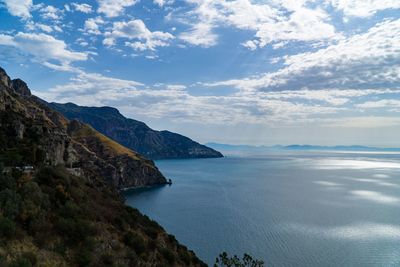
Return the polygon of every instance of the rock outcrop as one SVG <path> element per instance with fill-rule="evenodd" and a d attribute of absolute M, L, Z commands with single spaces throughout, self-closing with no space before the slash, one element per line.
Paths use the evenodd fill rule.
<path fill-rule="evenodd" d="M 31 94 L 31 92 L 26 83 L 22 80 L 18 78 L 11 81 L 11 86 L 15 92 L 16 92 L 21 95 L 26 96 L 30 96 Z"/>
<path fill-rule="evenodd" d="M 11 86 L 11 81 L 9 77 L 4 69 L 0 67 L 0 88 L 4 89 L 5 88 L 10 88 Z"/>
<path fill-rule="evenodd" d="M 198 143 L 182 135 L 167 131 L 155 131 L 142 122 L 136 120 L 125 118 L 117 109 L 110 107 L 89 107 L 79 106 L 72 103 L 63 104 L 53 103 L 48 103 L 49 107 L 53 108 L 61 113 L 69 119 L 76 119 L 88 124 L 98 131 L 112 139 L 129 148 L 138 152 L 147 158 L 154 159 L 191 158 L 213 158 L 224 157 L 221 153 L 213 149 Z"/>

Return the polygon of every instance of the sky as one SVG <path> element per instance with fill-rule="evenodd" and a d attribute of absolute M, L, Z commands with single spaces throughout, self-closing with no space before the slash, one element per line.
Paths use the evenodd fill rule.
<path fill-rule="evenodd" d="M 277 144 L 368 145 L 400 148 L 400 0 L 157 0 L 92 0 L 72 1 L 0 0 L 0 64 L 12 78 L 20 78 L 27 82 L 34 94 L 48 101 L 93 106 L 114 106 L 126 117 L 142 120 L 155 129 L 165 129 L 186 135 L 202 143 L 211 142 L 234 144 L 269 145 Z"/>

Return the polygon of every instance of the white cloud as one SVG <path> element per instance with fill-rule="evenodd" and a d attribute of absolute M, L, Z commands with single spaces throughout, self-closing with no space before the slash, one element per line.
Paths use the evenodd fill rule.
<path fill-rule="evenodd" d="M 15 47 L 21 53 L 29 55 L 36 61 L 48 67 L 61 70 L 72 70 L 70 63 L 77 61 L 85 61 L 88 57 L 88 53 L 84 52 L 77 52 L 69 50 L 64 41 L 56 39 L 52 36 L 42 33 L 38 34 L 18 32 L 15 36 L 5 35 L 0 35 L 0 45 Z M 51 62 L 57 62 L 57 65 Z"/>
<path fill-rule="evenodd" d="M 81 104 L 99 106 L 107 99 L 110 101 L 117 99 L 125 98 L 135 91 L 137 87 L 144 86 L 141 83 L 134 81 L 127 80 L 109 77 L 96 73 L 86 73 L 81 70 L 75 77 L 71 78 L 69 83 L 57 86 L 45 92 L 41 91 L 35 92 L 38 96 L 50 101 L 67 102 L 73 102 Z"/>
<path fill-rule="evenodd" d="M 356 89 L 328 89 L 310 90 L 305 89 L 301 90 L 288 90 L 273 92 L 269 92 L 266 94 L 268 98 L 273 99 L 283 99 L 295 101 L 296 100 L 304 100 L 309 101 L 324 102 L 334 106 L 339 106 L 343 105 L 356 98 L 366 96 L 380 95 L 391 94 L 400 94 L 400 90 L 392 89 L 362 89 L 364 90 Z M 358 107 L 360 105 L 355 105 Z"/>
<path fill-rule="evenodd" d="M 256 50 L 258 47 L 259 41 L 255 40 L 249 40 L 241 44 L 245 47 L 251 50 Z"/>
<path fill-rule="evenodd" d="M 50 26 L 45 24 L 39 23 L 35 23 L 31 21 L 30 21 L 25 25 L 27 29 L 32 31 L 37 29 L 43 31 L 47 33 L 49 33 L 53 31 L 53 28 Z"/>
<path fill-rule="evenodd" d="M 381 10 L 390 9 L 400 9 L 400 1 L 394 0 L 331 0 L 331 4 L 337 9 L 343 11 L 344 14 L 348 16 L 359 17 L 368 17 L 373 15 L 377 12 Z"/>
<path fill-rule="evenodd" d="M 313 9 L 305 7 L 305 1 L 273 1 L 267 4 L 259 3 L 254 3 L 249 0 L 232 1 L 220 0 L 213 1 L 203 0 L 187 0 L 188 3 L 194 5 L 194 9 L 184 14 L 174 14 L 179 17 L 183 17 L 182 21 L 192 26 L 190 30 L 180 35 L 183 40 L 195 45 L 209 47 L 216 44 L 217 38 L 214 29 L 221 27 L 226 27 L 230 26 L 243 30 L 255 31 L 254 40 L 250 40 L 244 43 L 244 46 L 253 50 L 258 47 L 263 47 L 269 44 L 284 41 L 322 41 L 328 39 L 334 39 L 338 37 L 333 26 L 329 23 L 330 17 L 323 9 L 317 8 Z M 205 41 L 195 41 L 199 38 Z M 194 17 L 197 21 L 193 22 Z"/>
<path fill-rule="evenodd" d="M 199 23 L 199 24 L 194 25 L 190 30 L 179 35 L 179 38 L 193 45 L 205 47 L 210 47 L 216 45 L 218 36 L 212 31 L 212 26 L 208 24 Z"/>
<path fill-rule="evenodd" d="M 75 3 L 71 3 L 71 4 L 74 8 L 75 10 L 83 13 L 88 14 L 93 12 L 92 7 L 91 5 L 85 3 L 81 4 Z"/>
<path fill-rule="evenodd" d="M 8 11 L 11 15 L 20 17 L 26 19 L 30 18 L 31 17 L 30 10 L 33 4 L 32 5 L 32 0 L 3 0 L 0 2 L 4 2 L 6 6 Z"/>
<path fill-rule="evenodd" d="M 106 38 L 102 41 L 103 45 L 110 47 L 114 45 L 115 45 L 115 39 L 113 38 Z"/>
<path fill-rule="evenodd" d="M 294 121 L 301 121 L 311 114 L 331 114 L 336 112 L 340 109 L 323 106 L 316 106 L 290 102 L 285 100 L 269 99 L 264 95 L 249 95 L 237 94 L 226 96 L 207 96 L 191 95 L 185 85 L 177 84 L 157 84 L 152 88 L 133 81 L 111 78 L 96 74 L 80 74 L 69 83 L 58 86 L 49 91 L 47 95 L 42 95 L 46 99 L 67 102 L 71 101 L 86 105 L 109 105 L 118 107 L 131 113 L 150 118 L 168 118 L 181 121 L 195 121 L 202 123 L 219 124 L 217 123 L 232 124 L 243 122 L 273 124 L 277 123 L 289 125 Z"/>
<path fill-rule="evenodd" d="M 153 0 L 153 3 L 159 6 L 159 7 L 163 7 L 164 5 L 171 4 L 175 1 L 173 0 Z"/>
<path fill-rule="evenodd" d="M 390 99 L 381 99 L 383 100 L 373 101 L 368 101 L 361 104 L 357 104 L 356 107 L 364 109 L 376 109 L 383 108 L 400 111 L 400 100 Z"/>
<path fill-rule="evenodd" d="M 210 86 L 233 86 L 245 90 L 253 90 L 257 89 L 266 90 L 297 90 L 303 88 L 317 89 L 328 88 L 380 88 L 397 86 L 400 81 L 400 69 L 397 63 L 400 59 L 400 19 L 392 21 L 388 20 L 378 24 L 371 28 L 365 33 L 357 34 L 343 39 L 332 45 L 314 52 L 307 52 L 284 57 L 284 67 L 275 72 L 266 73 L 258 76 L 242 79 L 237 79 L 207 84 Z"/>
<path fill-rule="evenodd" d="M 105 14 L 108 17 L 116 17 L 123 14 L 124 11 L 126 7 L 132 6 L 136 4 L 138 0 L 98 0 L 99 7 L 97 11 L 97 12 Z"/>
<path fill-rule="evenodd" d="M 136 41 L 132 42 L 125 42 L 125 45 L 139 51 L 150 50 L 154 51 L 157 47 L 161 47 L 168 46 L 170 40 L 174 38 L 174 36 L 167 32 L 155 31 L 153 32 L 148 29 L 142 20 L 137 19 L 126 22 L 116 22 L 114 23 L 111 31 L 105 34 L 106 38 L 103 42 L 103 44 L 108 45 L 114 45 L 117 38 L 123 38 Z"/>
<path fill-rule="evenodd" d="M 321 9 L 316 9 L 298 8 L 288 17 L 283 20 L 270 22 L 266 22 L 258 26 L 257 32 L 255 36 L 258 38 L 259 43 L 259 47 L 263 47 L 269 44 L 284 41 L 316 41 L 337 38 L 334 26 L 326 22 L 329 20 L 329 15 Z M 277 45 L 275 48 L 279 48 Z"/>
<path fill-rule="evenodd" d="M 359 116 L 350 116 L 342 118 L 330 119 L 326 119 L 321 122 L 322 126 L 336 128 L 364 128 L 366 129 L 391 127 L 396 126 L 400 126 L 400 118 L 391 116 L 390 117 L 390 113 L 389 116 L 373 116 L 369 115 Z"/>
<path fill-rule="evenodd" d="M 49 6 L 44 6 L 39 9 L 40 14 L 41 12 L 41 17 L 44 19 L 54 20 L 56 21 L 60 20 L 63 16 L 63 10 L 57 8 L 51 5 L 47 5 Z"/>
<path fill-rule="evenodd" d="M 90 18 L 85 21 L 83 31 L 87 34 L 99 35 L 101 34 L 100 27 L 102 25 L 105 23 L 103 19 L 101 17 L 98 17 L 94 18 Z"/>

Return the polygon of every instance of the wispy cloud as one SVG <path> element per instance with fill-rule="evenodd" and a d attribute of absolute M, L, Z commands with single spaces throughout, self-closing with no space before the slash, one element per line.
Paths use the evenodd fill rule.
<path fill-rule="evenodd" d="M 135 5 L 137 2 L 137 0 L 98 0 L 98 4 L 99 6 L 97 12 L 102 13 L 106 16 L 109 17 L 116 17 L 123 14 L 125 10 L 125 8 Z"/>
<path fill-rule="evenodd" d="M 33 5 L 32 0 L 3 0 L 8 10 L 13 16 L 17 16 L 23 18 L 23 19 L 27 19 L 31 17 L 30 9 L 31 9 Z"/>
<path fill-rule="evenodd" d="M 270 90 L 279 90 L 290 89 L 297 90 L 303 87 L 313 89 L 347 87 L 347 88 L 384 87 L 397 87 L 400 81 L 400 70 L 397 63 L 400 59 L 400 20 L 388 20 L 373 27 L 366 32 L 361 34 L 357 34 L 341 40 L 335 44 L 319 50 L 315 52 L 309 52 L 301 53 L 284 57 L 284 67 L 275 72 L 266 73 L 255 78 L 237 79 L 205 84 L 209 86 L 233 86 L 245 90 L 253 89 Z"/>
<path fill-rule="evenodd" d="M 111 31 L 105 33 L 106 38 L 103 44 L 110 46 L 114 45 L 117 39 L 122 38 L 135 41 L 131 42 L 125 42 L 125 46 L 127 46 L 139 51 L 151 50 L 154 51 L 158 47 L 164 47 L 169 45 L 169 41 L 175 37 L 168 32 L 154 31 L 153 32 L 148 29 L 143 21 L 138 19 L 125 22 L 115 22 L 112 27 Z"/>
<path fill-rule="evenodd" d="M 34 60 L 48 67 L 60 70 L 72 70 L 70 63 L 77 61 L 84 61 L 88 59 L 88 52 L 76 52 L 68 49 L 64 41 L 56 39 L 52 36 L 43 33 L 37 34 L 20 32 L 13 36 L 9 35 L 0 34 L 0 45 L 15 47 L 20 53 L 29 55 Z M 56 61 L 58 64 L 51 63 Z"/>

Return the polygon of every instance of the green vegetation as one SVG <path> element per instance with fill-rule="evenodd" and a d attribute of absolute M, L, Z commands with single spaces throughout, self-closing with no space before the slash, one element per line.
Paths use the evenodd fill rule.
<path fill-rule="evenodd" d="M 193 253 L 179 245 L 175 238 L 169 235 L 155 222 L 140 214 L 136 209 L 124 206 L 118 193 L 111 186 L 98 180 L 92 181 L 69 174 L 63 167 L 42 167 L 33 175 L 28 175 L 21 172 L 3 172 L 0 167 L 0 266 L 133 266 L 142 265 L 146 266 L 150 262 L 156 262 L 161 266 L 206 266 Z"/>
<path fill-rule="evenodd" d="M 260 260 L 253 259 L 250 255 L 246 254 L 245 253 L 241 260 L 237 255 L 230 257 L 226 252 L 222 252 L 216 260 L 214 267 L 262 267 L 264 266 L 264 262 Z"/>

